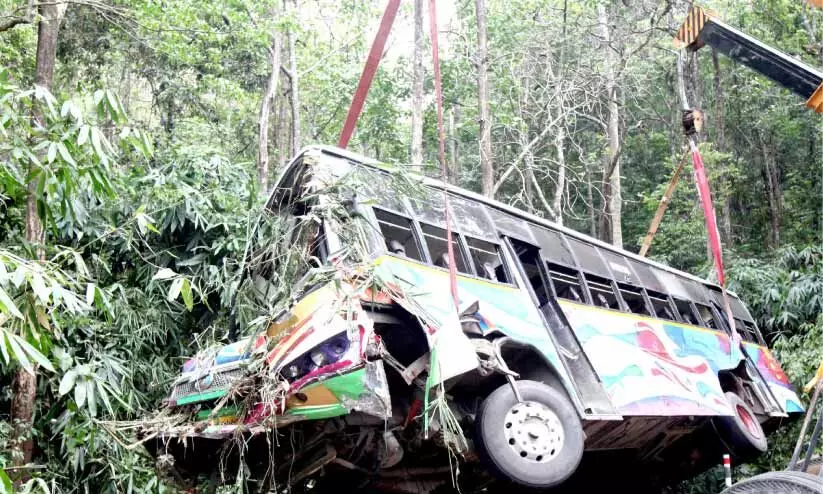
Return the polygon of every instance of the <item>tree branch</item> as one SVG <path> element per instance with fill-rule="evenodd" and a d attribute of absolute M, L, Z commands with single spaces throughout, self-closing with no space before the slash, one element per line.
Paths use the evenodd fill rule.
<path fill-rule="evenodd" d="M 18 25 L 23 24 L 27 24 L 31 23 L 33 19 L 34 5 L 34 0 L 29 0 L 27 4 L 25 12 L 23 16 L 16 17 L 12 17 L 0 25 L 0 33 L 11 29 Z"/>

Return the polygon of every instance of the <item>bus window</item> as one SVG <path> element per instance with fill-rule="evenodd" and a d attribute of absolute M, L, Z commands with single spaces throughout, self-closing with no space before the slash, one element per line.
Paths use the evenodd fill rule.
<path fill-rule="evenodd" d="M 641 289 L 628 285 L 629 284 L 618 283 L 618 287 L 621 295 L 628 308 L 632 313 L 644 315 L 652 315 L 647 306 Z"/>
<path fill-rule="evenodd" d="M 695 303 L 700 317 L 702 321 L 704 326 L 711 329 L 720 329 L 712 311 L 710 307 L 703 304 Z"/>
<path fill-rule="evenodd" d="M 664 294 L 646 289 L 652 306 L 657 317 L 663 319 L 675 321 L 676 317 L 669 303 L 668 297 Z"/>
<path fill-rule="evenodd" d="M 741 319 L 737 318 L 734 318 L 736 330 L 740 335 L 743 340 L 757 343 L 757 339 L 751 327 L 745 322 Z"/>
<path fill-rule="evenodd" d="M 532 288 L 537 299 L 537 305 L 542 308 L 548 301 L 550 294 L 549 289 L 540 268 L 540 257 L 538 249 L 526 243 L 510 238 L 510 241 L 528 282 Z"/>
<path fill-rule="evenodd" d="M 499 245 L 493 243 L 466 236 L 465 238 L 469 250 L 469 254 L 473 261 L 478 276 L 484 278 L 505 283 L 510 282 L 500 255 Z"/>
<path fill-rule="evenodd" d="M 693 325 L 699 325 L 691 304 L 691 303 L 685 300 L 674 298 L 674 303 L 677 310 L 683 322 Z"/>
<path fill-rule="evenodd" d="M 396 255 L 420 261 L 424 260 L 412 230 L 412 221 L 402 216 L 377 208 L 373 208 L 382 235 L 385 241 L 386 247 L 389 252 Z"/>
<path fill-rule="evenodd" d="M 550 263 L 546 263 L 552 285 L 556 296 L 565 299 L 580 303 L 585 303 L 583 296 L 583 291 L 576 271 L 561 265 Z"/>
<path fill-rule="evenodd" d="M 449 268 L 448 246 L 446 239 L 446 230 L 425 223 L 421 223 L 421 227 L 423 234 L 432 262 L 438 267 Z M 460 243 L 456 241 L 456 234 L 452 233 L 452 241 L 453 251 L 456 258 L 455 265 L 457 271 L 463 273 L 469 273 L 465 256 L 460 246 Z"/>
<path fill-rule="evenodd" d="M 593 305 L 616 310 L 620 310 L 620 305 L 612 287 L 611 280 L 587 273 L 586 272 L 585 277 L 587 282 Z"/>

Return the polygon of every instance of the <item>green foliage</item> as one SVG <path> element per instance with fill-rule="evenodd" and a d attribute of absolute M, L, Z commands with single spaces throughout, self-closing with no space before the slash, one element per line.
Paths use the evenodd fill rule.
<path fill-rule="evenodd" d="M 185 356 L 201 346 L 225 342 L 230 329 L 248 335 L 294 287 L 290 281 L 307 269 L 307 260 L 288 256 L 290 240 L 306 233 L 274 217 L 261 217 L 262 193 L 254 178 L 260 97 L 270 70 L 267 54 L 275 30 L 296 32 L 303 143 L 335 144 L 384 2 L 321 1 L 283 10 L 281 2 L 179 0 L 174 2 L 116 1 L 110 4 L 71 3 L 58 38 L 54 95 L 32 84 L 38 29 L 30 23 L 0 33 L 0 188 L 0 410 L 9 409 L 12 374 L 18 369 L 39 369 L 36 421 L 32 434 L 38 446 L 33 478 L 21 487 L 32 492 L 151 492 L 164 490 L 147 456 L 108 433 L 110 421 L 136 419 L 155 409 Z M 721 56 L 718 76 L 704 48 L 696 81 L 708 118 L 703 153 L 718 213 L 727 202 L 732 233 L 725 246 L 731 286 L 750 306 L 794 383 L 805 381 L 820 359 L 823 294 L 821 237 L 823 201 L 820 122 L 797 97 Z M 501 188 L 497 198 L 545 216 L 538 192 L 552 200 L 560 166 L 554 128 L 538 138 L 547 127 L 563 125 L 567 178 L 562 207 L 565 225 L 585 232 L 598 231 L 596 217 L 603 206 L 604 122 L 608 104 L 603 82 L 605 58 L 596 2 L 488 1 L 493 158 L 498 175 L 515 161 L 529 141 L 538 140 Z M 637 249 L 679 157 L 683 146 L 667 20 L 649 25 L 662 4 L 645 0 L 626 6 L 613 1 L 614 54 L 618 59 L 624 239 L 629 250 Z M 476 190 L 480 187 L 474 2 L 460 1 L 453 9 L 440 5 L 442 64 L 446 117 L 456 121 L 447 146 L 454 146 L 458 183 Z M 412 10 L 404 5 L 352 142 L 352 148 L 391 163 L 408 161 L 411 48 L 405 45 Z M 725 20 L 813 65 L 822 65 L 823 12 L 792 0 L 742 2 L 709 1 Z M 688 163 L 650 252 L 655 259 L 700 274 L 708 274 L 704 224 Z M 274 165 L 289 158 L 289 78 L 282 73 L 269 129 Z M 774 155 L 782 206 L 775 243 L 764 157 Z M 424 111 L 424 156 L 435 163 L 437 136 L 434 103 L 427 95 Z M 31 193 L 46 230 L 43 242 L 25 243 L 26 202 Z M 781 433 L 770 456 L 742 474 L 784 462 L 793 429 Z M 12 430 L 5 414 L 0 419 L 0 468 L 8 465 Z M 0 20 L 22 13 L 26 1 L 0 0 Z M 723 143 L 714 82 L 716 74 L 724 90 Z M 688 492 L 712 492 L 715 478 L 685 486 Z M 259 268 L 276 264 L 275 283 L 264 284 Z M 685 14 L 686 2 L 671 3 L 674 23 Z M 425 49 L 426 93 L 432 93 L 429 51 Z M 525 180 L 527 168 L 534 173 L 538 187 Z M 0 492 L 10 481 L 0 470 Z M 440 176 L 432 165 L 423 171 Z"/>

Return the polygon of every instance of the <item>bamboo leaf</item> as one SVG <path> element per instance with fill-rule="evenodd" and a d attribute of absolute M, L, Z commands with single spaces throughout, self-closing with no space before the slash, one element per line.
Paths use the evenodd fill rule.
<path fill-rule="evenodd" d="M 4 470 L 0 469 L 0 494 L 13 494 L 13 484 L 11 480 Z"/>
<path fill-rule="evenodd" d="M 51 292 L 46 286 L 42 277 L 38 272 L 33 272 L 29 283 L 32 289 L 35 293 L 39 300 L 44 304 L 48 304 Z"/>
<path fill-rule="evenodd" d="M 90 129 L 89 125 L 85 124 L 81 126 L 81 127 L 77 135 L 77 146 L 83 146 L 89 139 Z"/>
<path fill-rule="evenodd" d="M 74 398 L 76 403 L 78 407 L 82 407 L 85 403 L 87 390 L 85 382 L 77 383 L 74 388 Z"/>
<path fill-rule="evenodd" d="M 92 416 L 96 416 L 97 412 L 97 402 L 95 392 L 96 384 L 96 380 L 86 380 L 87 394 L 87 401 L 89 406 L 89 410 Z"/>
<path fill-rule="evenodd" d="M 96 382 L 97 386 L 97 390 L 106 408 L 110 415 L 114 415 L 114 411 L 109 398 L 108 393 L 105 388 L 105 382 Z"/>
<path fill-rule="evenodd" d="M 23 319 L 23 315 L 16 306 L 11 298 L 5 290 L 0 286 L 0 307 L 6 312 L 11 314 L 11 315 L 20 319 Z"/>
<path fill-rule="evenodd" d="M 63 160 L 76 167 L 77 164 L 69 152 L 67 148 L 63 142 L 59 142 L 57 145 L 58 150 Z"/>
<path fill-rule="evenodd" d="M 71 369 L 63 376 L 60 382 L 59 387 L 59 395 L 63 396 L 67 394 L 74 388 L 77 375 L 75 369 Z"/>
<path fill-rule="evenodd" d="M 33 375 L 34 373 L 34 369 L 31 363 L 22 349 L 18 344 L 16 335 L 10 333 L 6 333 L 8 343 L 11 349 L 12 353 L 19 364 L 28 372 Z"/>
<path fill-rule="evenodd" d="M 49 145 L 47 153 L 47 161 L 49 164 L 53 163 L 53 162 L 56 157 L 57 151 L 57 147 L 56 143 L 52 142 Z"/>
<path fill-rule="evenodd" d="M 54 373 L 55 370 L 50 361 L 37 349 L 21 337 L 15 335 L 11 336 L 16 339 L 21 347 L 26 353 L 28 357 L 29 357 L 42 367 Z"/>
<path fill-rule="evenodd" d="M 176 278 L 172 283 L 168 292 L 167 298 L 170 302 L 176 300 L 180 293 L 183 284 L 186 279 L 184 278 Z"/>
<path fill-rule="evenodd" d="M 181 294 L 188 311 L 191 311 L 193 308 L 193 299 L 192 290 L 190 282 L 187 278 L 183 278 L 183 281 L 181 289 Z"/>
<path fill-rule="evenodd" d="M 174 271 L 169 268 L 162 268 L 153 276 L 152 281 L 157 280 L 164 280 L 168 279 L 173 278 L 178 275 Z"/>
<path fill-rule="evenodd" d="M 9 346 L 7 342 L 8 337 L 8 333 L 0 327 L 1 332 L 0 333 L 0 354 L 3 358 L 3 362 L 7 364 L 10 362 L 10 357 L 8 351 Z"/>

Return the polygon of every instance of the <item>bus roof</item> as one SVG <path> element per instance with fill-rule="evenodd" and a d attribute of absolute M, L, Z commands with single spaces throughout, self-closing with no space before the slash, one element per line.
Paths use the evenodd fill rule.
<path fill-rule="evenodd" d="M 421 179 L 425 185 L 431 186 L 504 211 L 526 221 L 547 227 L 583 241 L 625 256 L 635 260 L 692 280 L 713 288 L 720 290 L 720 286 L 707 280 L 614 246 L 600 240 L 498 201 L 468 190 L 419 174 L 410 174 Z M 277 194 L 284 189 L 277 186 L 301 163 L 303 155 L 312 154 L 326 154 L 346 159 L 358 164 L 363 165 L 386 172 L 391 172 L 384 164 L 377 160 L 346 150 L 331 146 L 319 145 L 311 145 L 301 149 L 284 168 L 273 186 L 265 207 L 271 211 L 278 201 Z M 729 295 L 737 296 L 734 292 L 728 291 Z"/>

